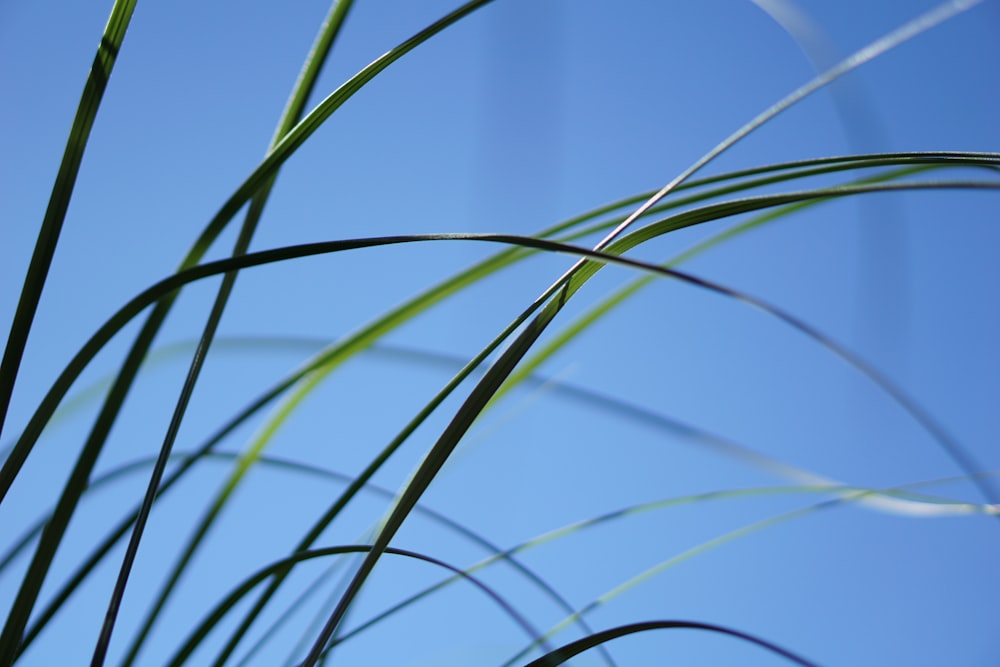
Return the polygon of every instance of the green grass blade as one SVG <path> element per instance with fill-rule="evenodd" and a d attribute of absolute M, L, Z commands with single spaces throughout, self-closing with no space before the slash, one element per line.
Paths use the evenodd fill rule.
<path fill-rule="evenodd" d="M 0 434 L 2 432 L 24 350 L 66 214 L 90 133 L 136 4 L 136 0 L 116 0 L 105 28 L 79 103 L 25 279 L 0 366 Z M 0 648 L 0 661 L 5 660 L 10 652 Z"/>

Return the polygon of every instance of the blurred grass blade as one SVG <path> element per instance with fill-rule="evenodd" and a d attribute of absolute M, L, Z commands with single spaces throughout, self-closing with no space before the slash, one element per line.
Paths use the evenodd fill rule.
<path fill-rule="evenodd" d="M 134 10 L 136 0 L 116 0 L 106 25 L 77 109 L 24 282 L 0 367 L 0 435 L 2 432 L 24 350 L 59 237 L 91 130 Z M 6 659 L 8 652 L 0 649 L 0 660 Z"/>
<path fill-rule="evenodd" d="M 0 497 L 6 493 L 45 424 L 82 370 L 111 337 L 151 303 L 161 303 L 189 283 L 231 271 L 304 257 L 390 245 L 436 241 L 470 241 L 508 244 L 578 256 L 599 262 L 587 266 L 583 276 L 575 276 L 567 282 L 574 292 L 605 263 L 627 266 L 700 284 L 704 282 L 670 269 L 620 256 L 539 238 L 502 234 L 420 234 L 312 243 L 269 250 L 202 264 L 177 273 L 151 286 L 125 304 L 91 336 L 51 386 L 22 435 L 12 449 L 0 473 Z M 1000 190 L 1000 183 L 984 181 L 940 181 L 934 182 L 840 186 L 815 190 L 754 197 L 711 205 L 675 216 L 664 223 L 640 229 L 624 244 L 615 246 L 615 252 L 623 252 L 658 235 L 711 220 L 776 206 L 814 199 L 833 198 L 865 193 L 908 190 L 965 189 Z M 544 300 L 536 300 L 536 307 Z"/>
<path fill-rule="evenodd" d="M 600 249 L 608 245 L 657 203 L 709 163 L 760 127 L 813 93 L 865 63 L 982 2 L 982 0 L 952 0 L 938 5 L 859 50 L 789 94 L 751 120 L 728 137 L 665 185 L 605 237 L 594 249 Z M 582 265 L 579 261 L 564 277 L 577 270 Z"/>

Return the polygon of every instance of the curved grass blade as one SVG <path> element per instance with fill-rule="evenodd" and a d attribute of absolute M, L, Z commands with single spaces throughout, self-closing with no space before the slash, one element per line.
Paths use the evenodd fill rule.
<path fill-rule="evenodd" d="M 192 539 L 187 549 L 163 588 L 144 626 L 129 655 L 130 659 L 134 657 L 136 648 L 150 628 L 159 610 L 165 602 L 185 565 L 194 553 L 201 539 L 227 499 L 235 489 L 239 481 L 252 465 L 254 459 L 270 439 L 277 427 L 303 397 L 307 395 L 318 382 L 338 365 L 331 360 L 322 373 L 313 374 L 288 402 L 284 404 L 279 411 L 278 415 L 256 440 L 251 446 L 250 453 L 227 482 Z M 218 660 L 223 662 L 271 594 L 280 584 L 280 576 L 262 597 Z M 318 534 L 318 531 L 312 531 L 299 549 L 306 548 Z M 741 186 L 734 186 L 724 189 L 729 192 Z M 335 513 L 327 517 L 326 522 L 331 520 Z M 553 231 L 563 227 L 557 226 Z"/>
<path fill-rule="evenodd" d="M 617 256 L 544 240 L 506 235 L 471 235 L 439 234 L 401 236 L 310 244 L 245 255 L 198 266 L 174 275 L 151 287 L 129 302 L 93 335 L 53 385 L 39 409 L 50 414 L 79 372 L 114 333 L 145 307 L 191 281 L 217 274 L 261 264 L 316 254 L 398 243 L 437 240 L 474 240 L 516 244 L 584 256 L 610 263 L 622 264 L 674 276 L 691 282 L 704 283 L 674 271 Z M 810 198 L 825 198 L 870 191 L 924 188 L 996 188 L 997 184 L 978 182 L 947 182 L 926 184 L 884 184 L 876 186 L 831 188 L 803 193 L 767 196 L 707 206 L 697 211 L 675 216 L 678 220 L 669 229 L 659 224 L 657 234 L 708 219 Z M 68 488 L 60 500 L 54 520 L 47 527 L 14 607 L 18 612 L 7 625 L 25 623 L 61 534 L 69 520 L 64 511 Z M 541 319 L 528 327 L 515 344 L 501 358 L 511 365 L 503 371 L 504 378 L 513 368 L 515 354 L 520 359 L 562 306 L 560 300 L 554 300 L 542 313 Z M 4 467 L 3 473 L 20 464 L 33 443 L 25 438 L 37 437 L 38 420 L 33 418 L 24 436 L 15 446 Z M 597 271 L 600 265 L 586 265 L 566 283 L 561 299 L 566 299 Z M 626 244 L 615 243 L 616 251 L 623 251 L 651 237 L 648 229 L 644 228 L 629 236 Z M 471 407 L 455 425 L 464 433 L 474 418 Z M 70 481 L 77 498 L 86 484 L 86 475 Z M 487 395 L 477 392 L 476 400 L 482 400 Z M 22 624 L 17 633 L 19 643 L 23 628 Z M 489 388 L 492 394 L 499 385 Z M 74 477 L 81 473 L 78 465 Z M 532 310 L 540 305 L 537 300 Z"/>
<path fill-rule="evenodd" d="M 2 432 L 24 350 L 66 214 L 90 133 L 136 4 L 136 0 L 116 0 L 106 25 L 86 82 L 67 141 L 22 289 L 0 366 L 0 434 Z M 4 660 L 8 652 L 0 650 L 0 661 Z"/>
<path fill-rule="evenodd" d="M 350 545 L 318 549 L 299 553 L 271 564 L 249 577 L 216 605 L 167 664 L 171 667 L 179 667 L 185 664 L 193 652 L 209 633 L 233 607 L 255 587 L 276 572 L 314 558 L 353 553 L 367 553 L 373 548 L 369 545 Z M 539 637 L 539 632 L 511 605 L 495 591 L 474 577 L 465 573 L 461 569 L 427 555 L 396 548 L 388 548 L 387 553 L 424 561 L 450 571 L 472 584 L 493 600 L 528 636 L 534 639 Z"/>
<path fill-rule="evenodd" d="M 697 629 L 731 636 L 754 644 L 803 667 L 819 667 L 816 664 L 788 650 L 768 641 L 747 633 L 722 626 L 694 621 L 672 620 L 664 620 L 635 623 L 608 629 L 570 643 L 529 663 L 524 667 L 555 667 L 590 649 L 622 636 L 661 629 Z"/>

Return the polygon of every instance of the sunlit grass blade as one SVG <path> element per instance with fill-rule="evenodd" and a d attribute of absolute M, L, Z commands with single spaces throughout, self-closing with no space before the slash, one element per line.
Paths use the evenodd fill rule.
<path fill-rule="evenodd" d="M 492 397 L 551 322 L 571 294 L 588 265 L 582 258 L 523 312 L 531 313 L 542 303 L 551 298 L 546 307 L 541 310 L 477 384 L 438 440 L 424 458 L 387 517 L 370 553 L 366 556 L 353 581 L 304 661 L 306 667 L 315 665 L 377 561 L 411 510 L 480 413 L 486 408 Z M 595 247 L 599 249 L 610 245 L 616 237 L 684 180 L 734 143 L 783 109 L 866 60 L 956 13 L 941 9 L 928 15 L 926 20 L 912 22 L 855 54 L 825 82 L 820 76 L 814 89 L 807 85 L 746 126 L 639 207 Z"/>
<path fill-rule="evenodd" d="M 80 100 L 46 210 L 22 289 L 0 366 L 0 435 L 2 432 L 24 350 L 60 234 L 90 133 L 136 4 L 135 0 L 116 0 L 103 33 Z M 0 649 L 0 660 L 6 660 L 9 655 L 8 651 Z"/>

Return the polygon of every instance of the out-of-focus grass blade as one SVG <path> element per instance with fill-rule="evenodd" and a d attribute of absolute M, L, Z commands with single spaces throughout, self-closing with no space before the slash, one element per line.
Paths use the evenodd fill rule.
<path fill-rule="evenodd" d="M 136 4 L 136 0 L 116 0 L 106 25 L 80 100 L 31 259 L 0 366 L 0 434 L 2 432 L 24 350 L 65 217 L 90 133 Z M 0 655 L 7 656 L 7 651 L 0 649 Z"/>

